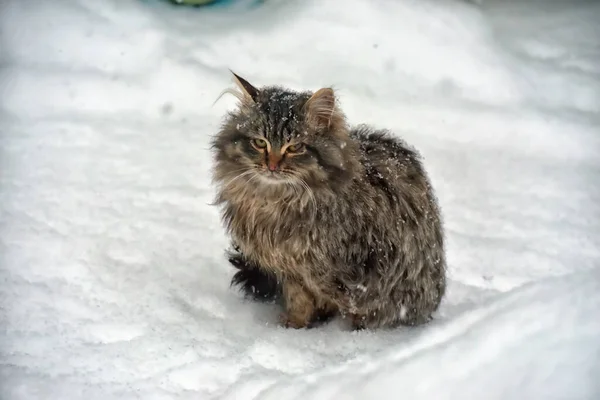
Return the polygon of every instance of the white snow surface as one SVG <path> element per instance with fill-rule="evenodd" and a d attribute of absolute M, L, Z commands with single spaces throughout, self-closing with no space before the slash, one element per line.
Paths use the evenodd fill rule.
<path fill-rule="evenodd" d="M 1 1 L 0 7 L 0 323 L 0 399 L 27 399 L 600 399 L 600 23 L 599 1 L 317 0 L 269 1 L 261 8 L 242 11 L 178 8 L 156 1 L 118 0 Z M 228 285 L 233 272 L 223 254 L 228 245 L 213 198 L 209 141 L 235 100 L 225 97 L 213 105 L 220 92 L 231 85 L 230 68 L 256 85 L 279 84 L 300 90 L 333 85 L 351 123 L 367 123 L 392 130 L 420 150 L 443 209 L 447 237 L 449 289 L 433 323 L 417 328 L 351 332 L 337 320 L 313 330 L 290 330 L 277 326 L 277 306 L 249 302 Z"/>

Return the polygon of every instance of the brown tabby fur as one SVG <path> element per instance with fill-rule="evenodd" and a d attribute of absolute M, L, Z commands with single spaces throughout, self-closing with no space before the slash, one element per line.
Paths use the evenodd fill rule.
<path fill-rule="evenodd" d="M 331 88 L 323 88 L 316 92 L 297 92 L 274 86 L 257 89 L 245 80 L 234 74 L 240 92 L 231 91 L 240 101 L 237 109 L 229 113 L 212 143 L 214 151 L 214 181 L 218 188 L 217 204 L 223 206 L 222 217 L 235 248 L 229 259 L 238 270 L 231 283 L 240 284 L 248 294 L 256 298 L 281 299 L 285 308 L 282 318 L 283 325 L 296 328 L 309 327 L 318 320 L 328 318 L 338 313 L 349 318 L 355 328 L 393 327 L 399 324 L 414 325 L 429 321 L 444 295 L 446 285 L 444 243 L 440 210 L 418 153 L 400 139 L 385 131 L 377 131 L 365 126 L 349 129 Z M 293 153 L 289 146 L 304 144 L 304 149 Z M 266 164 L 278 162 L 278 169 L 270 172 Z M 252 138 L 267 141 L 251 143 Z M 256 143 L 267 146 L 261 149 Z"/>

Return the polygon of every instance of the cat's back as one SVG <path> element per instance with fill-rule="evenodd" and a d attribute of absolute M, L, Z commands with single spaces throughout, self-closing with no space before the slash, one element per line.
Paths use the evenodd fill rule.
<path fill-rule="evenodd" d="M 428 180 L 421 162 L 421 157 L 418 151 L 388 130 L 378 130 L 365 125 L 360 125 L 350 131 L 351 138 L 357 142 L 361 153 L 361 161 L 365 169 L 366 178 L 373 183 L 387 186 L 415 186 L 425 188 L 428 184 Z"/>

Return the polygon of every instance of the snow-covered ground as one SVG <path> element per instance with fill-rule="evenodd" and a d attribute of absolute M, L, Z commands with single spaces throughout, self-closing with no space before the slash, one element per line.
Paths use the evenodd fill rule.
<path fill-rule="evenodd" d="M 459 399 L 600 399 L 600 82 L 600 3 L 591 1 L 315 0 L 269 0 L 261 8 L 232 12 L 171 7 L 159 1 L 116 0 L 1 1 L 0 6 L 0 399 L 7 399 Z M 221 91 L 232 84 L 228 67 L 257 85 L 280 84 L 303 90 L 334 84 L 351 123 L 365 122 L 394 130 L 421 151 L 443 207 L 447 234 L 450 287 L 436 321 L 419 329 L 349 332 L 337 321 L 313 330 L 288 330 L 278 327 L 276 306 L 247 302 L 228 285 L 232 272 L 222 253 L 228 244 L 213 201 L 208 143 L 234 99 L 226 97 L 212 105 Z"/>

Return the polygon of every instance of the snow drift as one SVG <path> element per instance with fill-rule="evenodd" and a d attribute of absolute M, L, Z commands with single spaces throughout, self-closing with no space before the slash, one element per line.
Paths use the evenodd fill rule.
<path fill-rule="evenodd" d="M 600 273 L 594 272 L 544 280 L 518 289 L 483 304 L 477 309 L 463 313 L 447 323 L 423 331 L 419 338 L 390 346 L 385 353 L 374 357 L 366 355 L 340 366 L 281 381 L 254 391 L 256 399 L 395 399 L 399 397 L 414 399 L 514 399 L 518 398 L 539 399 L 594 399 L 600 394 L 600 383 L 595 379 L 600 373 L 600 320 L 594 317 L 600 304 Z M 243 382 L 228 393 L 231 399 L 243 397 L 247 388 Z"/>

